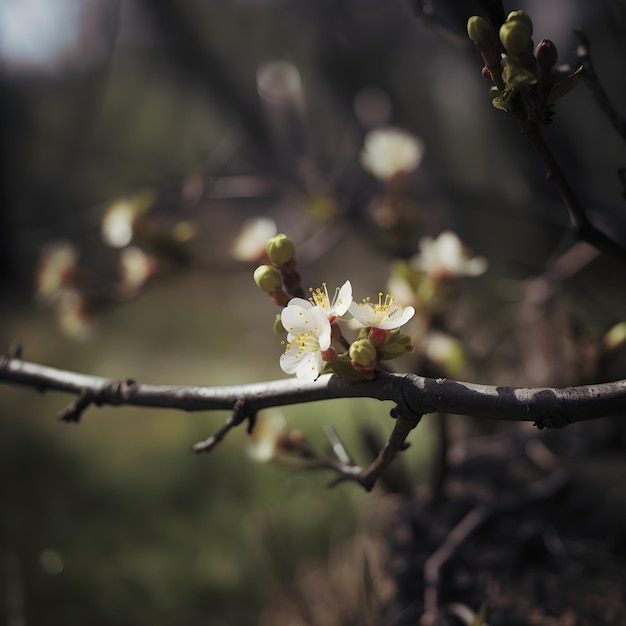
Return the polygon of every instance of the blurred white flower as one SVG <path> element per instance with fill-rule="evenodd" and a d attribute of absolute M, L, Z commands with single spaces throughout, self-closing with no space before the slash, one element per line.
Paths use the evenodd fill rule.
<path fill-rule="evenodd" d="M 84 297 L 76 289 L 63 289 L 59 294 L 58 299 L 55 304 L 55 311 L 58 323 L 61 330 L 65 335 L 77 340 L 83 340 L 87 339 L 91 336 L 93 328 L 92 320 L 87 311 Z"/>
<path fill-rule="evenodd" d="M 101 224 L 101 234 L 103 242 L 111 247 L 122 248 L 126 246 L 132 241 L 136 216 L 136 210 L 134 204 L 129 200 L 123 199 L 115 202 L 109 206 L 103 217 Z"/>
<path fill-rule="evenodd" d="M 155 193 L 150 189 L 143 189 L 127 197 L 114 200 L 107 208 L 101 221 L 101 236 L 104 243 L 115 248 L 122 248 L 130 244 L 135 233 L 135 228 L 140 217 L 148 211 L 155 201 Z"/>
<path fill-rule="evenodd" d="M 363 148 L 360 154 L 360 161 L 363 168 L 380 180 L 388 180 L 398 173 L 403 172 L 411 172 L 419 167 L 424 153 L 424 144 L 418 137 L 404 130 L 391 127 L 372 130 L 366 135 Z"/>
<path fill-rule="evenodd" d="M 487 269 L 488 263 L 484 257 L 471 257 L 467 250 L 457 235 L 451 231 L 444 231 L 435 239 L 428 237 L 422 238 L 419 243 L 420 252 L 410 259 L 410 264 L 413 269 L 426 273 L 433 279 L 438 280 L 467 276 L 475 277 L 483 274 Z"/>
<path fill-rule="evenodd" d="M 121 283 L 120 288 L 123 296 L 131 296 L 135 294 L 155 272 L 156 268 L 156 260 L 151 256 L 145 253 L 139 248 L 135 246 L 128 246 L 120 252 L 119 269 L 121 276 Z"/>
<path fill-rule="evenodd" d="M 463 347 L 459 340 L 445 333 L 437 331 L 431 331 L 424 340 L 423 347 L 424 354 L 434 363 L 443 369 L 447 375 L 454 376 L 461 374 L 464 370 L 466 365 Z"/>
<path fill-rule="evenodd" d="M 417 301 L 414 290 L 405 277 L 392 272 L 387 280 L 386 287 L 388 292 L 393 293 L 398 300 L 402 302 L 416 304 Z"/>
<path fill-rule="evenodd" d="M 253 460 L 262 463 L 266 463 L 272 461 L 277 455 L 280 440 L 287 434 L 287 423 L 283 414 L 278 411 L 266 411 L 258 414 L 256 422 L 252 431 L 246 443 L 246 451 L 249 457 Z"/>
<path fill-rule="evenodd" d="M 234 259 L 245 262 L 256 262 L 262 259 L 266 253 L 266 247 L 268 240 L 277 235 L 277 227 L 275 223 L 272 219 L 265 217 L 257 217 L 246 221 L 233 243 L 231 249 L 231 254 Z"/>
<path fill-rule="evenodd" d="M 43 250 L 36 278 L 36 291 L 38 297 L 47 302 L 53 301 L 62 289 L 72 282 L 78 259 L 78 252 L 74 245 L 65 241 L 60 241 L 52 244 Z"/>

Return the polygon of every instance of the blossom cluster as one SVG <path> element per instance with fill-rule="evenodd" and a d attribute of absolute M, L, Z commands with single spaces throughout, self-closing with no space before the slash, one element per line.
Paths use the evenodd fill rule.
<path fill-rule="evenodd" d="M 567 66 L 558 66 L 558 54 L 555 44 L 549 39 L 542 39 L 535 48 L 533 40 L 533 22 L 527 13 L 518 9 L 509 13 L 504 23 L 500 25 L 498 31 L 486 20 L 479 16 L 470 16 L 467 26 L 468 35 L 478 49 L 485 64 L 482 71 L 483 77 L 492 83 L 491 93 L 493 107 L 506 112 L 511 111 L 516 94 L 524 92 L 529 116 L 543 123 L 549 123 L 552 118 L 552 107 L 556 101 L 571 91 L 579 83 L 583 67 L 579 66 L 574 72 Z"/>
<path fill-rule="evenodd" d="M 330 298 L 326 284 L 312 291 L 310 299 L 292 298 L 280 315 L 282 325 L 287 332 L 286 348 L 280 359 L 281 370 L 305 380 L 315 380 L 320 373 L 328 371 L 353 380 L 372 378 L 380 361 L 401 356 L 412 349 L 410 337 L 399 333 L 398 329 L 412 318 L 415 312 L 413 307 L 396 304 L 393 296 L 379 294 L 377 302 L 367 298 L 360 302 L 353 301 L 351 282 L 347 280 Z M 337 322 L 348 314 L 363 327 L 358 337 L 351 345 L 346 341 Z M 341 354 L 332 346 L 333 342 L 346 350 Z"/>
<path fill-rule="evenodd" d="M 400 298 L 379 292 L 377 297 L 354 300 L 350 280 L 329 293 L 326 283 L 314 290 L 310 288 L 308 297 L 301 284 L 295 256 L 295 245 L 285 234 L 278 234 L 270 238 L 266 245 L 265 264 L 258 266 L 254 273 L 255 283 L 283 309 L 277 317 L 275 328 L 276 333 L 286 332 L 285 350 L 280 359 L 280 367 L 284 372 L 306 380 L 315 380 L 322 373 L 332 373 L 351 381 L 374 378 L 381 362 L 404 356 L 415 348 L 414 339 L 421 354 L 437 362 L 445 360 L 447 369 L 457 369 L 463 365 L 463 352 L 458 340 L 433 326 L 432 320 L 447 304 L 451 291 L 446 287 L 458 278 L 481 276 L 487 270 L 487 259 L 473 255 L 453 231 L 443 231 L 436 238 L 424 237 L 419 241 L 419 252 L 406 261 L 398 261 L 392 266 L 387 288 Z M 412 327 L 413 338 L 398 330 L 415 317 L 417 321 Z M 348 342 L 341 327 L 357 332 L 353 341 Z"/>

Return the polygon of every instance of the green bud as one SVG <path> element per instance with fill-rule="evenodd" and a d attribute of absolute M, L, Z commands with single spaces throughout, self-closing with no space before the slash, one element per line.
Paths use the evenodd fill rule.
<path fill-rule="evenodd" d="M 517 21 L 525 25 L 528 29 L 531 36 L 533 32 L 533 24 L 531 19 L 528 14 L 521 10 L 517 10 L 509 13 L 507 17 L 506 22 L 513 22 Z"/>
<path fill-rule="evenodd" d="M 516 55 L 529 51 L 532 47 L 532 41 L 531 36 L 532 32 L 524 22 L 520 20 L 506 21 L 500 28 L 499 34 L 502 44 L 508 53 Z"/>
<path fill-rule="evenodd" d="M 254 280 L 258 287 L 265 292 L 270 294 L 278 292 L 282 289 L 282 279 L 280 273 L 273 267 L 269 265 L 262 265 L 257 267 L 253 274 Z"/>
<path fill-rule="evenodd" d="M 362 339 L 356 341 L 350 346 L 349 353 L 351 359 L 360 366 L 367 367 L 375 364 L 377 356 L 376 349 L 368 339 Z"/>
<path fill-rule="evenodd" d="M 469 18 L 467 25 L 467 30 L 469 38 L 477 45 L 481 47 L 485 47 L 494 39 L 493 35 L 495 34 L 493 28 L 485 19 L 480 16 L 473 16 Z"/>
<path fill-rule="evenodd" d="M 268 241 L 266 248 L 268 256 L 271 262 L 279 266 L 285 265 L 294 259 L 295 253 L 295 248 L 294 244 L 285 234 L 279 233 Z"/>
<path fill-rule="evenodd" d="M 552 41 L 544 38 L 537 46 L 535 50 L 535 55 L 539 68 L 545 73 L 549 72 L 556 64 L 558 60 L 558 53 L 556 47 Z"/>

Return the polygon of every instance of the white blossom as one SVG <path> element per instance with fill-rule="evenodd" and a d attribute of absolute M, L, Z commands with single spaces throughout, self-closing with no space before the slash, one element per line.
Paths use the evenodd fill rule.
<path fill-rule="evenodd" d="M 322 353 L 330 348 L 331 338 L 331 325 L 326 311 L 322 306 L 312 305 L 307 301 L 303 301 L 308 305 L 303 307 L 301 299 L 293 299 L 283 310 L 281 314 L 281 321 L 284 327 L 288 331 L 286 350 L 280 358 L 280 367 L 286 374 L 294 374 L 299 378 L 307 380 L 315 380 L 318 376 L 323 363 Z"/>
<path fill-rule="evenodd" d="M 345 315 L 352 301 L 352 287 L 349 280 L 343 284 L 341 288 L 336 289 L 332 300 L 329 295 L 326 283 L 322 283 L 322 287 L 314 289 L 310 289 L 311 297 L 307 300 L 300 298 L 295 298 L 290 301 L 289 305 L 296 304 L 305 309 L 310 309 L 316 306 L 324 309 L 330 322 L 333 323 L 336 319 Z"/>
<path fill-rule="evenodd" d="M 365 299 L 359 303 L 354 302 L 349 306 L 349 311 L 355 319 L 365 326 L 378 328 L 384 330 L 390 330 L 398 328 L 408 322 L 415 315 L 415 309 L 411 306 L 405 306 L 395 303 L 395 298 L 390 295 L 384 295 L 381 291 L 378 295 L 378 302 L 372 302 L 370 298 Z"/>

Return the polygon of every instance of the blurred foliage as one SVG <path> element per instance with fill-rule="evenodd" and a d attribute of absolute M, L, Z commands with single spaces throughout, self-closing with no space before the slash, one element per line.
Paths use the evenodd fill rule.
<path fill-rule="evenodd" d="M 494 384 L 560 384 L 624 376 L 623 358 L 599 358 L 594 346 L 624 316 L 623 268 L 610 259 L 594 260 L 561 285 L 562 296 L 546 309 L 524 308 L 529 282 L 570 245 L 566 211 L 517 129 L 503 113 L 493 111 L 477 55 L 465 38 L 466 18 L 479 10 L 473 3 L 434 2 L 435 20 L 418 16 L 421 3 L 348 0 L 237 2 L 92 2 L 86 3 L 75 45 L 45 65 L 29 66 L 3 59 L 1 121 L 5 199 L 0 210 L 0 342 L 22 341 L 26 359 L 100 375 L 171 384 L 233 384 L 278 377 L 279 340 L 270 332 L 276 311 L 251 280 L 252 265 L 230 258 L 231 244 L 249 216 L 269 216 L 294 239 L 305 284 L 353 282 L 356 293 L 375 293 L 385 286 L 391 262 L 415 255 L 422 237 L 450 228 L 490 263 L 487 277 L 458 283 L 432 324 L 463 340 L 465 376 Z M 254 624 L 266 605 L 313 572 L 324 577 L 327 557 L 362 527 L 361 511 L 390 505 L 347 486 L 326 492 L 324 476 L 251 465 L 243 453 L 244 432 L 236 433 L 211 455 L 198 459 L 186 449 L 215 430 L 226 415 L 192 415 L 125 408 L 90 410 L 78 427 L 55 424 L 53 415 L 68 399 L 2 387 L 0 398 L 0 615 L 12 624 Z M 623 242 L 626 238 L 617 169 L 624 162 L 622 145 L 583 87 L 563 99 L 547 136 L 594 219 Z M 565 60 L 574 48 L 573 28 L 584 24 L 601 77 L 614 100 L 624 102 L 624 13 L 615 3 L 558 2 L 558 9 L 527 0 L 507 9 L 523 8 L 532 15 L 539 37 L 550 36 Z M 58 240 L 69 241 L 78 250 L 78 267 L 72 278 L 95 330 L 84 343 L 62 335 L 52 313 L 35 303 L 35 278 L 44 246 Z M 367 439 L 388 433 L 388 407 L 371 401 L 340 401 L 285 408 L 288 419 L 323 449 L 322 425 L 332 423 L 348 446 L 368 458 Z M 147 190 L 152 201 L 133 242 L 158 261 L 158 269 L 134 298 L 119 293 L 119 251 L 101 241 L 101 222 L 108 208 Z M 366 132 L 384 124 L 400 127 L 420 138 L 425 150 L 420 168 L 392 184 L 372 178 L 358 163 Z M 435 472 L 430 463 L 437 452 L 435 429 L 427 419 L 405 460 L 416 489 Z M 272 74 L 284 96 L 275 100 L 259 83 L 259 67 L 277 60 L 297 69 L 302 91 Z M 362 584 L 363 568 L 354 568 L 354 585 Z M 423 360 L 406 366 L 432 368 L 438 364 Z M 454 426 L 455 435 L 475 426 Z"/>

